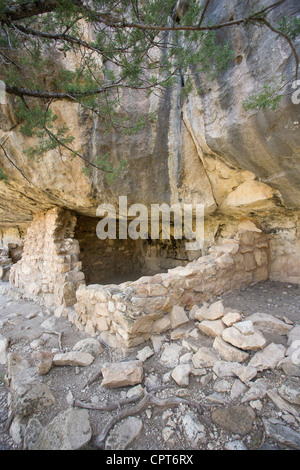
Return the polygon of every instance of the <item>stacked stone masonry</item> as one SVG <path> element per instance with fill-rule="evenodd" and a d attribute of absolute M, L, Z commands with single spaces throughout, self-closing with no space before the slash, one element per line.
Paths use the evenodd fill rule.
<path fill-rule="evenodd" d="M 77 301 L 73 309 L 66 309 L 64 313 L 78 328 L 84 330 L 91 335 L 99 335 L 108 344 L 114 347 L 132 347 L 147 341 L 151 336 L 159 334 L 169 329 L 175 328 L 181 323 L 176 321 L 177 316 L 184 316 L 194 305 L 226 292 L 268 279 L 268 240 L 266 235 L 253 225 L 252 229 L 241 230 L 231 239 L 224 239 L 221 245 L 215 246 L 210 249 L 210 254 L 193 261 L 186 266 L 169 269 L 167 273 L 157 274 L 153 276 L 143 277 L 133 282 L 126 282 L 119 285 L 86 285 L 82 283 L 76 292 Z"/>
<path fill-rule="evenodd" d="M 84 275 L 81 271 L 81 263 L 78 258 L 80 250 L 78 241 L 73 238 L 77 218 L 71 212 L 58 208 L 54 208 L 44 213 L 36 214 L 32 224 L 28 230 L 24 245 L 22 259 L 11 267 L 9 279 L 11 283 L 26 293 L 29 297 L 38 298 L 44 303 L 62 308 L 72 306 L 76 300 L 75 291 L 84 280 Z"/>

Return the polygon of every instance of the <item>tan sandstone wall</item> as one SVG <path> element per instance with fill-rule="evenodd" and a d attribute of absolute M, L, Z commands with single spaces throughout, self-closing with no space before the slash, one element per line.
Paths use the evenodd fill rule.
<path fill-rule="evenodd" d="M 194 261 L 183 267 L 178 267 L 154 276 L 143 277 L 134 282 L 128 282 L 118 285 L 88 285 L 82 284 L 76 292 L 77 302 L 74 309 L 66 309 L 69 320 L 81 329 L 92 335 L 100 333 L 103 340 L 115 347 L 131 347 L 148 340 L 151 336 L 177 326 L 176 316 L 185 315 L 184 308 L 189 309 L 198 302 L 202 302 L 225 292 L 268 279 L 268 240 L 266 235 L 260 230 L 255 227 L 252 232 L 240 226 L 240 231 L 236 234 L 235 238 L 223 240 L 222 244 L 210 249 L 210 254 Z"/>
<path fill-rule="evenodd" d="M 21 289 L 31 297 L 36 297 L 47 304 L 65 307 L 68 307 L 74 304 L 76 290 L 84 279 L 84 275 L 81 271 L 81 264 L 78 259 L 80 248 L 77 240 L 73 238 L 76 221 L 76 217 L 69 211 L 58 208 L 54 208 L 44 213 L 36 214 L 32 223 L 28 230 L 24 245 L 24 250 L 21 260 L 12 266 L 10 273 L 10 283 Z"/>

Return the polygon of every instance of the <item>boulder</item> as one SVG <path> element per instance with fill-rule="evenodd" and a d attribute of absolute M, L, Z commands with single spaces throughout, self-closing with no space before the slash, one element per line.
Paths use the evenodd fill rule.
<path fill-rule="evenodd" d="M 80 409 L 71 408 L 58 414 L 41 432 L 40 436 L 32 448 L 34 450 L 78 450 L 85 446 L 90 440 L 92 436 L 92 431 L 88 411 Z"/>

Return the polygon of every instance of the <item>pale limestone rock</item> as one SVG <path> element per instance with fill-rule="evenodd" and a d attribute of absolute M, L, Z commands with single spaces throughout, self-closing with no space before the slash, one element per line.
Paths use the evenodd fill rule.
<path fill-rule="evenodd" d="M 164 332 L 171 328 L 171 321 L 169 317 L 170 316 L 164 315 L 163 317 L 154 321 L 151 328 L 151 333 L 154 334 L 159 334 Z"/>
<path fill-rule="evenodd" d="M 258 352 L 253 356 L 248 365 L 255 367 L 259 371 L 270 369 L 275 369 L 278 364 L 285 356 L 285 352 L 286 348 L 280 344 L 271 343 L 262 350 Z"/>
<path fill-rule="evenodd" d="M 205 310 L 203 308 L 202 314 L 203 320 L 216 320 L 222 318 L 224 314 L 224 307 L 221 300 L 212 304 Z M 196 314 L 195 317 L 197 318 Z"/>
<path fill-rule="evenodd" d="M 259 411 L 261 411 L 263 407 L 263 405 L 261 401 L 259 400 L 253 400 L 249 402 L 250 405 L 252 409 Z"/>
<path fill-rule="evenodd" d="M 242 316 L 237 312 L 227 312 L 222 318 L 223 323 L 228 327 L 233 325 L 234 323 L 239 322 L 242 320 Z"/>
<path fill-rule="evenodd" d="M 235 369 L 234 368 L 234 373 L 242 382 L 247 383 L 253 379 L 257 374 L 258 370 L 255 367 L 251 366 L 247 365 L 249 366 L 240 366 Z"/>
<path fill-rule="evenodd" d="M 29 361 L 21 357 L 15 353 L 10 353 L 7 358 L 7 374 L 11 395 L 11 402 L 10 407 L 17 415 L 26 416 L 42 411 L 46 407 L 48 407 L 56 403 L 56 399 L 47 385 L 40 382 L 37 375 L 37 371 L 35 367 L 31 367 Z"/>
<path fill-rule="evenodd" d="M 137 359 L 143 362 L 145 361 L 154 354 L 154 351 L 148 346 L 147 346 L 137 352 Z"/>
<path fill-rule="evenodd" d="M 244 395 L 241 400 L 242 403 L 253 400 L 260 399 L 264 398 L 267 392 L 269 385 L 267 380 L 263 378 L 262 379 L 258 379 L 253 383 L 249 389 Z"/>
<path fill-rule="evenodd" d="M 91 354 L 91 355 L 95 357 L 99 355 L 102 351 L 103 353 L 103 348 L 97 339 L 93 338 L 86 338 L 77 342 L 73 347 L 73 351 L 78 351 Z"/>
<path fill-rule="evenodd" d="M 171 375 L 172 377 L 179 386 L 183 387 L 187 387 L 189 384 L 189 376 L 191 372 L 191 365 L 189 364 L 181 364 L 177 366 L 176 366 Z"/>
<path fill-rule="evenodd" d="M 24 443 L 23 445 L 25 449 L 32 450 L 36 441 L 37 441 L 43 429 L 43 427 L 39 420 L 36 418 L 32 418 L 28 421 L 28 425 L 26 427 L 24 434 Z"/>
<path fill-rule="evenodd" d="M 269 186 L 264 183 L 254 180 L 246 181 L 241 184 L 226 197 L 222 204 L 224 206 L 237 207 L 247 205 L 252 205 L 259 202 L 267 200 L 272 199 L 274 194 L 274 190 Z"/>
<path fill-rule="evenodd" d="M 225 444 L 224 448 L 227 450 L 234 451 L 238 451 L 247 450 L 247 448 L 242 441 L 236 440 L 232 441 L 230 441 Z"/>
<path fill-rule="evenodd" d="M 206 434 L 204 425 L 197 420 L 190 414 L 185 414 L 187 415 L 184 415 L 181 421 L 184 433 L 191 446 L 194 448 L 198 448 L 199 444 L 204 443 L 206 440 Z"/>
<path fill-rule="evenodd" d="M 202 307 L 198 308 L 196 308 L 193 314 L 194 319 L 200 321 L 201 323 L 201 321 L 205 320 L 208 309 L 207 305 L 203 305 Z"/>
<path fill-rule="evenodd" d="M 37 368 L 39 374 L 41 375 L 45 375 L 49 372 L 52 367 L 52 364 L 54 355 L 50 351 L 46 351 L 38 350 L 39 351 L 35 351 L 32 355 L 32 357 Z"/>
<path fill-rule="evenodd" d="M 141 419 L 131 416 L 116 425 L 110 433 L 106 441 L 105 449 L 110 450 L 125 450 L 134 440 L 138 438 L 141 432 L 143 427 L 143 423 Z"/>
<path fill-rule="evenodd" d="M 247 321 L 252 321 L 254 327 L 262 331 L 262 332 L 267 329 L 277 333 L 283 335 L 287 334 L 292 328 L 292 326 L 275 317 L 272 315 L 258 312 L 251 315 L 247 317 Z"/>
<path fill-rule="evenodd" d="M 181 346 L 177 344 L 165 344 L 163 352 L 160 359 L 161 363 L 168 367 L 173 368 L 177 365 L 178 365 L 179 359 L 180 354 L 182 350 Z"/>
<path fill-rule="evenodd" d="M 253 324 L 250 320 L 247 320 L 245 321 L 233 323 L 233 327 L 238 329 L 243 335 L 250 335 L 254 333 L 254 329 Z"/>
<path fill-rule="evenodd" d="M 7 353 L 6 352 L 7 348 L 9 344 L 9 340 L 4 336 L 0 334 L 0 364 L 6 364 Z"/>
<path fill-rule="evenodd" d="M 236 375 L 234 371 L 238 369 L 238 367 L 242 367 L 241 366 L 238 362 L 229 362 L 220 360 L 220 361 L 215 362 L 214 366 L 213 367 L 213 372 L 220 378 L 227 377 L 231 377 Z"/>
<path fill-rule="evenodd" d="M 288 339 L 287 344 L 289 345 L 294 341 L 299 340 L 300 342 L 300 325 L 297 325 L 293 327 L 292 328 L 288 333 Z"/>
<path fill-rule="evenodd" d="M 33 447 L 33 450 L 78 450 L 85 446 L 90 440 L 92 436 L 92 431 L 88 411 L 80 409 L 71 408 L 60 413 L 42 430 L 40 435 Z"/>
<path fill-rule="evenodd" d="M 241 380 L 237 379 L 236 379 L 233 384 L 230 393 L 230 397 L 233 401 L 246 391 L 247 387 L 246 386 Z"/>
<path fill-rule="evenodd" d="M 283 383 L 278 390 L 279 394 L 286 400 L 291 403 L 296 405 L 300 405 L 300 378 L 296 377 L 288 377 Z"/>
<path fill-rule="evenodd" d="M 214 337 L 221 336 L 225 328 L 225 326 L 222 321 L 221 319 L 217 320 L 205 320 L 201 322 L 198 326 L 199 329 L 205 334 L 209 336 Z"/>
<path fill-rule="evenodd" d="M 214 383 L 213 388 L 216 392 L 223 393 L 228 392 L 231 387 L 230 383 L 224 379 L 219 379 L 221 380 L 218 380 Z"/>
<path fill-rule="evenodd" d="M 135 385 L 141 383 L 143 378 L 143 367 L 141 361 L 134 360 L 125 362 L 111 363 L 104 364 L 101 370 L 103 377 L 102 386 L 109 388 L 116 388 L 131 385 Z"/>
<path fill-rule="evenodd" d="M 177 305 L 175 305 L 172 309 L 170 316 L 172 330 L 183 324 L 188 322 L 189 320 L 188 316 L 187 316 L 185 311 L 184 308 Z"/>
<path fill-rule="evenodd" d="M 197 353 L 193 355 L 192 360 L 194 367 L 199 369 L 207 367 L 213 367 L 213 366 L 220 358 L 219 354 L 212 348 L 206 347 L 201 347 L 197 352 Z"/>
<path fill-rule="evenodd" d="M 222 333 L 222 337 L 224 341 L 228 342 L 234 346 L 241 349 L 246 350 L 254 350 L 263 348 L 267 343 L 266 339 L 264 337 L 260 332 L 256 331 L 252 334 L 248 335 L 244 335 L 236 328 L 233 326 L 225 329 Z"/>
<path fill-rule="evenodd" d="M 272 401 L 279 409 L 281 411 L 287 412 L 297 418 L 299 417 L 299 413 L 295 407 L 294 407 L 280 396 L 276 393 L 276 390 L 267 390 L 267 394 L 268 396 Z"/>
<path fill-rule="evenodd" d="M 239 232 L 248 231 L 258 232 L 261 233 L 262 231 L 263 230 L 259 229 L 255 223 L 249 219 L 242 219 L 238 226 L 238 230 Z"/>
<path fill-rule="evenodd" d="M 164 341 L 164 337 L 161 335 L 151 335 L 151 340 L 153 347 L 155 353 L 158 353 L 160 350 Z"/>
<path fill-rule="evenodd" d="M 88 353 L 79 351 L 70 351 L 72 352 L 61 353 L 55 354 L 53 358 L 53 365 L 56 366 L 89 366 L 94 360 L 94 356 Z"/>
<path fill-rule="evenodd" d="M 217 350 L 220 355 L 225 359 L 229 361 L 238 362 L 242 362 L 248 359 L 250 355 L 246 352 L 233 346 L 222 339 L 223 338 L 219 336 L 217 337 L 216 337 L 213 344 L 213 348 Z"/>

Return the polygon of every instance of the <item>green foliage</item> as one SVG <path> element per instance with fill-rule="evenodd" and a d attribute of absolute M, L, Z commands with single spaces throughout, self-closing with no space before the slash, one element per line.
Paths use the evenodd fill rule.
<path fill-rule="evenodd" d="M 0 167 L 0 181 L 7 182 L 8 182 L 8 180 L 7 176 Z"/>
<path fill-rule="evenodd" d="M 274 111 L 278 109 L 281 99 L 283 95 L 280 93 L 280 89 L 279 85 L 277 85 L 273 84 L 264 84 L 262 91 L 247 98 L 243 103 L 243 107 L 245 111 L 253 109 L 261 110 L 262 109 L 269 108 Z"/>
<path fill-rule="evenodd" d="M 291 40 L 295 40 L 300 34 L 300 18 L 295 17 L 291 18 L 288 18 L 284 15 L 278 24 L 278 30 L 279 30 L 287 35 Z"/>

